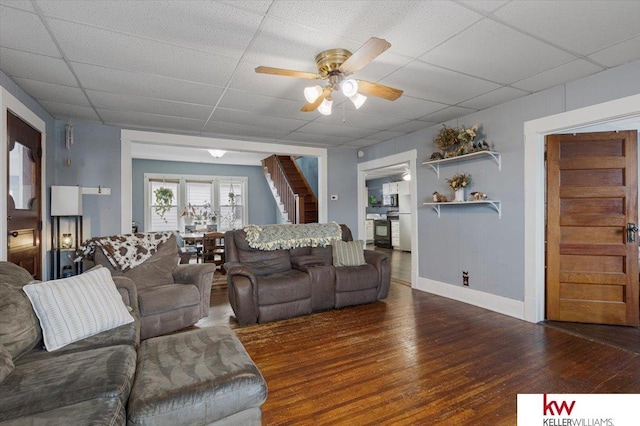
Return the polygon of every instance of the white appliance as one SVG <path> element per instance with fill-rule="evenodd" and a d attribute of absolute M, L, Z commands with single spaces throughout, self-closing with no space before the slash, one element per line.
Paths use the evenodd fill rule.
<path fill-rule="evenodd" d="M 402 194 L 398 196 L 398 204 L 399 210 L 398 217 L 399 225 L 400 243 L 399 248 L 403 251 L 411 251 L 411 241 L 412 237 L 411 232 L 411 216 L 410 203 L 411 197 L 407 194 Z"/>

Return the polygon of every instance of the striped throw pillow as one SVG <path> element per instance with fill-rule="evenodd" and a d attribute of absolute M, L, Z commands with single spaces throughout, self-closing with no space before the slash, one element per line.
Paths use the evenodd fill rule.
<path fill-rule="evenodd" d="M 359 266 L 366 264 L 364 257 L 363 242 L 358 240 L 359 241 L 351 241 L 347 242 L 343 241 L 338 241 L 332 244 L 333 261 L 334 267 Z"/>
<path fill-rule="evenodd" d="M 83 274 L 64 279 L 25 285 L 23 289 L 30 300 L 42 328 L 45 346 L 48 351 L 53 351 L 74 342 L 99 333 L 135 321 L 129 313 L 123 301 L 107 268 L 101 267 L 91 269 Z"/>

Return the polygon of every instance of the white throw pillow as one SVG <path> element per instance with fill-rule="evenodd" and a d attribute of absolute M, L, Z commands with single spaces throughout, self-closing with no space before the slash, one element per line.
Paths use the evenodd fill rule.
<path fill-rule="evenodd" d="M 129 313 L 119 293 L 108 269 L 102 267 L 92 269 L 78 276 L 34 284 L 29 284 L 23 287 L 40 321 L 46 349 L 52 351 L 74 342 L 99 333 L 135 321 Z"/>
<path fill-rule="evenodd" d="M 356 241 L 348 241 L 350 242 L 338 241 L 332 243 L 333 263 L 335 267 L 361 266 L 366 264 L 364 257 L 363 241 L 358 240 Z"/>

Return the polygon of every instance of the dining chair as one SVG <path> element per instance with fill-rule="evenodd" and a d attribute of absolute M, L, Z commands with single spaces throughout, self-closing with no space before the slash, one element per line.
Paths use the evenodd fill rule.
<path fill-rule="evenodd" d="M 217 266 L 219 266 L 222 274 L 226 273 L 224 268 L 225 258 L 224 237 L 224 233 L 215 232 L 204 233 L 203 242 L 202 255 L 203 263 L 213 263 Z"/>

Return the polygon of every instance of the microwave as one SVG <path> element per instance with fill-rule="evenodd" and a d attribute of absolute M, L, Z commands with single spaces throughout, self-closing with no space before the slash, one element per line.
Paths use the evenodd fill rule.
<path fill-rule="evenodd" d="M 398 195 L 396 194 L 391 194 L 389 195 L 383 195 L 383 206 L 396 207 L 398 206 Z"/>

